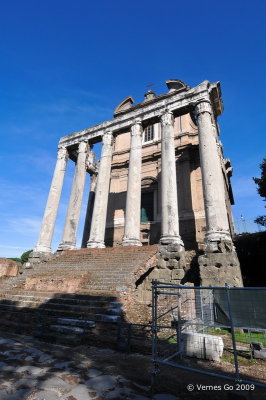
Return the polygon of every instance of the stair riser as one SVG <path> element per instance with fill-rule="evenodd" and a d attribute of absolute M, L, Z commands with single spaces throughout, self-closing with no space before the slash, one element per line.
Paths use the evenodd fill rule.
<path fill-rule="evenodd" d="M 9 319 L 15 321 L 20 319 L 25 321 L 30 320 L 36 318 L 50 318 L 48 317 L 57 318 L 55 317 L 62 318 L 84 319 L 93 320 L 99 320 L 100 318 L 96 313 L 92 312 L 76 312 L 65 310 L 59 310 L 41 309 L 43 310 L 35 309 L 23 309 L 20 311 L 17 309 L 12 310 L 8 309 L 10 310 L 3 312 L 0 311 L 0 323 L 2 319 Z M 100 310 L 99 314 L 108 315 L 113 315 L 104 310 Z"/>
<path fill-rule="evenodd" d="M 0 302 L 0 312 L 23 310 L 23 309 L 32 310 L 36 311 L 37 310 L 41 311 L 47 309 L 56 311 L 59 310 L 61 311 L 66 310 L 67 312 L 80 313 L 80 312 L 87 313 L 100 313 L 104 312 L 108 313 L 111 311 L 108 302 L 103 306 L 95 307 L 97 306 L 89 304 L 87 305 L 71 305 L 63 303 L 64 302 L 58 303 L 53 303 L 49 302 L 45 303 L 29 302 L 18 302 L 9 304 Z M 114 309 L 114 313 L 118 311 L 118 309 Z"/>
<path fill-rule="evenodd" d="M 63 304 L 65 306 L 81 307 L 94 308 L 94 307 L 99 308 L 108 308 L 110 303 L 109 301 L 84 300 L 69 299 L 51 298 L 33 298 L 35 297 L 29 298 L 25 298 L 25 296 L 18 296 L 20 297 L 12 296 L 7 296 L 4 298 L 0 296 L 0 305 L 9 303 L 18 306 L 22 306 L 28 303 L 27 306 L 35 307 L 35 304 L 39 306 L 45 303 L 51 305 L 55 304 L 59 305 Z"/>

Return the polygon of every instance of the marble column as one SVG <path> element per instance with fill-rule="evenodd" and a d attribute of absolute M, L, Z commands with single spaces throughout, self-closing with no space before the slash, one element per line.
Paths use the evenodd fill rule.
<path fill-rule="evenodd" d="M 216 246 L 215 242 L 223 240 L 227 240 L 231 241 L 225 198 L 224 180 L 222 170 L 217 131 L 214 123 L 211 104 L 208 100 L 203 100 L 197 104 L 195 109 L 198 121 L 199 139 L 199 144 L 202 178 L 207 231 L 205 238 L 205 242 L 211 246 L 213 244 L 215 252 Z"/>
<path fill-rule="evenodd" d="M 86 140 L 79 143 L 77 160 L 74 178 L 66 217 L 63 235 L 62 241 L 58 247 L 58 251 L 65 250 L 71 250 L 76 248 L 76 238 L 81 208 L 84 189 L 86 174 L 86 162 L 87 152 L 88 146 Z"/>
<path fill-rule="evenodd" d="M 141 196 L 141 175 L 142 153 L 142 136 L 143 132 L 141 120 L 137 119 L 131 129 L 131 138 L 129 162 L 128 178 L 125 219 L 125 229 L 122 244 L 124 246 L 141 246 L 140 237 L 140 218 Z"/>
<path fill-rule="evenodd" d="M 113 137 L 111 131 L 107 131 L 103 136 L 103 142 L 100 162 L 97 181 L 94 206 L 91 225 L 90 236 L 87 245 L 88 248 L 104 248 L 105 246 L 104 242 L 106 221 L 108 200 L 110 181 L 111 170 L 112 150 Z"/>
<path fill-rule="evenodd" d="M 91 173 L 90 178 L 90 191 L 87 206 L 86 216 L 85 221 L 83 235 L 81 248 L 86 248 L 90 233 L 91 223 L 95 197 L 95 192 L 97 176 L 96 173 Z"/>
<path fill-rule="evenodd" d="M 162 235 L 160 241 L 161 244 L 178 244 L 183 246 L 183 243 L 180 237 L 179 232 L 178 204 L 177 193 L 176 166 L 174 135 L 174 120 L 172 112 L 166 110 L 164 114 L 161 117 L 161 189 L 162 223 Z"/>
<path fill-rule="evenodd" d="M 49 194 L 43 218 L 38 241 L 32 253 L 51 253 L 51 245 L 55 224 L 61 195 L 68 157 L 68 153 L 66 148 L 59 148 L 58 151 L 57 160 L 53 177 Z"/>

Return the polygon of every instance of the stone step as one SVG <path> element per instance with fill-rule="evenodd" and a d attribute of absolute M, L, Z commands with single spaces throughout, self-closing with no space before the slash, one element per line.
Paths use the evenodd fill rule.
<path fill-rule="evenodd" d="M 118 281 L 110 283 L 111 282 L 109 282 L 104 285 L 102 284 L 96 284 L 84 285 L 84 289 L 85 289 L 90 292 L 91 291 L 103 291 L 108 290 L 117 291 L 121 291 L 121 287 L 126 290 L 127 289 L 127 285 L 126 287 L 125 282 L 116 282 Z"/>
<path fill-rule="evenodd" d="M 104 292 L 98 293 L 100 292 L 95 292 L 89 293 L 83 290 L 78 293 L 62 293 L 58 294 L 57 292 L 28 291 L 18 290 L 12 291 L 0 290 L 0 297 L 4 296 L 8 296 L 10 298 L 15 296 L 30 297 L 37 299 L 42 299 L 49 300 L 52 298 L 57 300 L 72 301 L 70 300 L 85 301 L 101 301 L 106 302 L 115 301 L 117 297 L 110 293 Z"/>
<path fill-rule="evenodd" d="M 84 318 L 93 320 L 98 318 L 94 312 L 84 311 L 80 311 L 77 315 L 77 311 L 74 311 L 66 309 L 60 309 L 42 308 L 41 310 L 38 308 L 34 308 L 28 309 L 22 308 L 19 311 L 18 308 L 10 306 L 8 309 L 0 308 L 0 320 L 0 322 L 3 314 L 5 318 L 14 320 L 19 319 L 27 320 L 29 318 L 34 318 L 42 316 L 46 316 L 46 318 L 51 317 L 62 317 L 75 318 L 78 314 L 79 318 Z M 101 310 L 102 312 L 107 310 Z M 106 311 L 106 315 L 108 315 L 107 313 Z"/>
<path fill-rule="evenodd" d="M 50 325 L 49 328 L 49 330 L 55 331 L 61 333 L 72 333 L 76 335 L 77 334 L 83 334 L 85 333 L 85 329 L 78 327 L 74 326 L 62 325 Z"/>
<path fill-rule="evenodd" d="M 18 305 L 28 303 L 29 306 L 33 306 L 37 305 L 38 306 L 44 303 L 54 304 L 58 305 L 62 304 L 71 306 L 84 307 L 82 306 L 93 307 L 107 307 L 110 305 L 110 301 L 106 300 L 94 300 L 93 298 L 88 300 L 83 299 L 67 298 L 53 297 L 49 298 L 33 296 L 28 296 L 18 295 L 8 296 L 6 297 L 0 297 L 0 304 L 6 304 L 10 303 L 11 304 Z"/>
<path fill-rule="evenodd" d="M 97 321 L 98 320 L 108 322 L 118 322 L 121 318 L 120 316 L 116 315 L 99 314 L 96 314 Z"/>
<path fill-rule="evenodd" d="M 95 327 L 95 323 L 94 321 L 86 320 L 72 319 L 62 318 L 58 318 L 57 321 L 58 324 L 66 325 L 67 324 L 69 326 L 76 326 L 80 327 L 93 328 Z"/>
<path fill-rule="evenodd" d="M 22 302 L 19 304 L 4 304 L 0 302 L 0 313 L 1 311 L 5 312 L 6 310 L 11 311 L 18 311 L 20 310 L 26 312 L 40 312 L 44 311 L 45 313 L 49 312 L 54 314 L 53 315 L 57 312 L 62 313 L 65 311 L 69 314 L 71 313 L 75 314 L 80 315 L 88 314 L 93 315 L 104 311 L 107 314 L 113 314 L 120 315 L 122 311 L 119 309 L 109 308 L 107 303 L 105 307 L 98 307 L 86 305 L 87 306 L 74 305 L 70 305 L 62 303 L 46 303 L 26 302 Z"/>
<path fill-rule="evenodd" d="M 7 313 L 5 316 L 1 315 L 0 319 L 1 329 L 7 332 L 20 333 L 33 335 L 39 339 L 53 343 L 68 344 L 73 344 L 77 345 L 83 343 L 93 343 L 95 344 L 112 342 L 117 335 L 116 328 L 113 335 L 113 327 L 118 321 L 117 315 L 113 320 L 104 315 L 94 316 L 99 321 L 97 322 L 87 319 L 65 318 L 66 317 L 60 318 L 49 315 L 48 316 L 17 312 L 18 313 Z M 97 334 L 95 337 L 95 333 L 90 333 L 96 326 L 97 323 Z M 112 323 L 107 325 L 102 321 L 107 321 Z"/>

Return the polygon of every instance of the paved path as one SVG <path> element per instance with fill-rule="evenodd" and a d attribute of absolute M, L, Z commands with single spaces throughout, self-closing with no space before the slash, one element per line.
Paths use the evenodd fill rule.
<path fill-rule="evenodd" d="M 72 348 L 45 344 L 30 337 L 0 334 L 0 400 L 114 400 L 179 400 L 178 398 L 169 394 L 158 394 L 151 396 L 148 386 L 141 386 L 136 383 L 121 376 L 111 373 L 112 368 L 105 365 L 101 368 L 98 363 L 95 369 L 93 359 L 80 353 L 74 353 Z M 95 348 L 95 352 L 100 352 L 105 350 Z M 112 350 L 108 350 L 112 354 Z"/>

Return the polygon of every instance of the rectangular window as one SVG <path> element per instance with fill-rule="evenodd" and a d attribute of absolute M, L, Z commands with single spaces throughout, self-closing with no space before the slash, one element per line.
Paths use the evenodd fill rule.
<path fill-rule="evenodd" d="M 144 142 L 148 142 L 153 140 L 154 138 L 154 129 L 153 125 L 149 125 L 145 128 L 144 133 Z"/>

